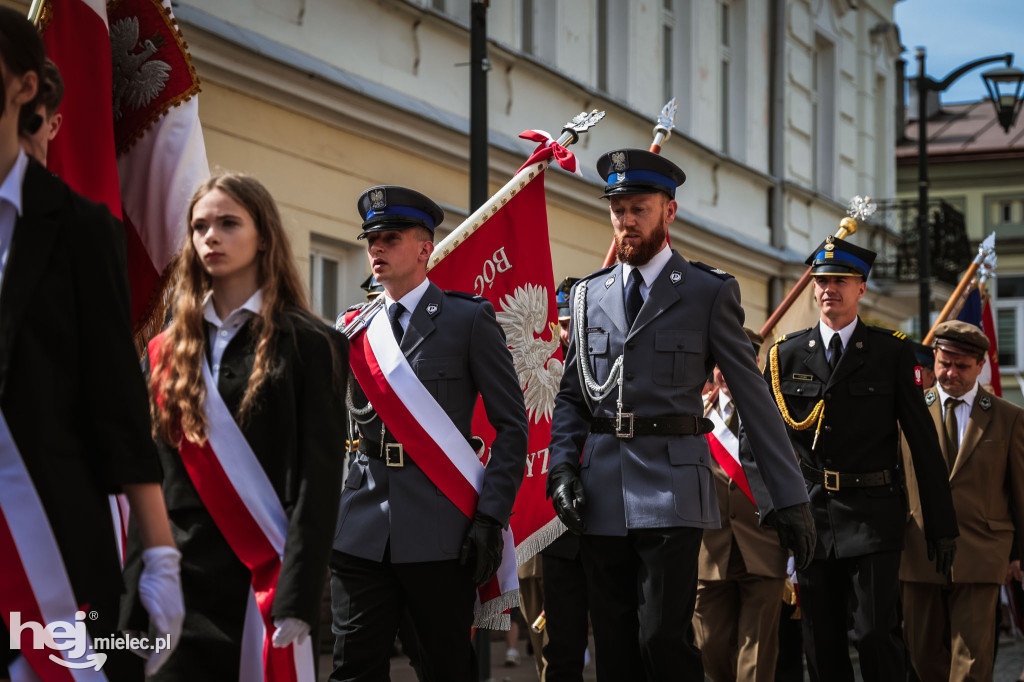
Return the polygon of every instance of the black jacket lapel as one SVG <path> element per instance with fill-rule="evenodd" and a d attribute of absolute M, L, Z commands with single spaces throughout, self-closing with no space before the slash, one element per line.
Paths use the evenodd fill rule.
<path fill-rule="evenodd" d="M 670 282 L 670 273 L 680 273 L 677 282 L 685 281 L 686 270 L 690 265 L 677 253 L 673 252 L 672 255 L 653 282 L 649 293 L 627 337 L 633 336 L 663 313 L 671 306 L 680 300 L 680 296 L 674 282 Z"/>
<path fill-rule="evenodd" d="M 10 358 L 15 332 L 45 269 L 44 265 L 50 257 L 60 226 L 56 219 L 60 209 L 66 205 L 64 187 L 58 182 L 54 182 L 50 173 L 35 161 L 31 160 L 24 179 L 22 216 L 17 220 L 0 290 L 0 367 L 6 369 Z"/>
<path fill-rule="evenodd" d="M 822 342 L 819 325 L 815 325 L 814 331 L 812 331 L 809 338 L 805 344 L 806 355 L 803 362 L 806 367 L 818 378 L 824 382 L 828 383 L 831 372 L 825 353 L 824 343 Z"/>
<path fill-rule="evenodd" d="M 408 358 L 416 349 L 436 328 L 432 318 L 439 313 L 443 304 L 444 295 L 440 288 L 431 282 L 416 308 L 411 315 L 409 323 L 399 347 Z"/>

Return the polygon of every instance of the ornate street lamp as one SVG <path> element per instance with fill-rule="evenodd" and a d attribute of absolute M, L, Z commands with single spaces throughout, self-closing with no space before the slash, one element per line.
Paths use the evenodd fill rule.
<path fill-rule="evenodd" d="M 983 73 L 982 77 L 995 107 L 999 123 L 1007 134 L 1014 123 L 1024 101 L 1021 97 L 1022 82 L 1024 84 L 1024 71 L 1008 66 L 1004 68 L 993 69 Z"/>
<path fill-rule="evenodd" d="M 1012 67 L 1013 53 L 979 59 L 968 63 L 951 72 L 940 82 L 927 77 L 925 70 L 925 49 L 920 47 L 914 52 L 918 62 L 918 75 L 915 79 L 918 99 L 918 151 L 919 189 L 918 222 L 919 239 L 918 270 L 920 290 L 919 319 L 921 338 L 930 330 L 930 257 L 928 205 L 927 136 L 927 101 L 929 92 L 941 93 L 967 72 L 985 64 L 1001 61 L 1005 61 L 1006 67 L 990 70 L 982 75 L 995 107 L 1000 125 L 1008 132 L 1021 108 L 1021 93 L 1024 71 Z"/>

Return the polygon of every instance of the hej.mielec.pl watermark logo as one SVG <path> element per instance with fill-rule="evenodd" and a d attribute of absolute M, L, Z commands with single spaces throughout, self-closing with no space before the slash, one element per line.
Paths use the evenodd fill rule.
<path fill-rule="evenodd" d="M 90 643 L 85 623 L 86 611 L 76 611 L 74 622 L 56 621 L 45 624 L 30 620 L 22 622 L 20 611 L 11 611 L 10 615 L 9 632 L 9 647 L 15 650 L 21 649 L 22 633 L 27 630 L 31 632 L 32 649 L 48 649 L 59 652 L 66 652 L 64 656 L 51 653 L 49 657 L 52 661 L 65 667 L 78 669 L 93 668 L 99 671 L 107 660 L 107 654 L 101 650 L 143 650 L 158 653 L 170 648 L 170 635 L 152 638 L 125 635 L 94 638 L 91 649 L 86 656 Z M 95 619 L 97 615 L 93 611 L 88 617 Z"/>

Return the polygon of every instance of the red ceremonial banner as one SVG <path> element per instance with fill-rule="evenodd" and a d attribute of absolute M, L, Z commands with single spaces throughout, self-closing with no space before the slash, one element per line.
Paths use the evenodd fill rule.
<path fill-rule="evenodd" d="M 491 301 L 503 328 L 525 398 L 530 428 L 525 476 L 514 506 L 511 525 L 516 544 L 517 561 L 520 565 L 557 537 L 560 527 L 554 523 L 554 509 L 545 494 L 549 457 L 551 418 L 563 368 L 559 337 L 543 178 L 542 172 L 510 200 L 478 230 L 467 238 L 453 253 L 431 270 L 430 279 L 442 289 L 476 293 Z M 486 419 L 482 404 L 478 402 L 472 433 L 484 439 L 488 453 L 495 433 Z"/>

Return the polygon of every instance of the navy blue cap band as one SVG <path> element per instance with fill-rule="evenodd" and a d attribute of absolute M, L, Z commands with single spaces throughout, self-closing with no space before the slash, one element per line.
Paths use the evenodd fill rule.
<path fill-rule="evenodd" d="M 815 257 L 815 261 L 814 265 L 851 265 L 861 270 L 866 277 L 871 267 L 863 260 L 849 253 L 835 249 L 831 251 L 825 250 L 820 251 Z M 834 254 L 827 258 L 827 254 Z"/>
<path fill-rule="evenodd" d="M 614 173 L 608 176 L 607 182 L 608 186 L 625 182 L 647 182 L 657 184 L 674 196 L 677 184 L 669 177 L 653 171 L 639 170 L 628 170 L 622 173 Z"/>
<path fill-rule="evenodd" d="M 375 217 L 397 215 L 416 218 L 423 221 L 429 229 L 433 231 L 435 227 L 434 221 L 428 213 L 411 207 L 399 206 L 389 206 L 379 210 L 371 209 L 367 211 L 366 218 L 367 221 Z"/>

